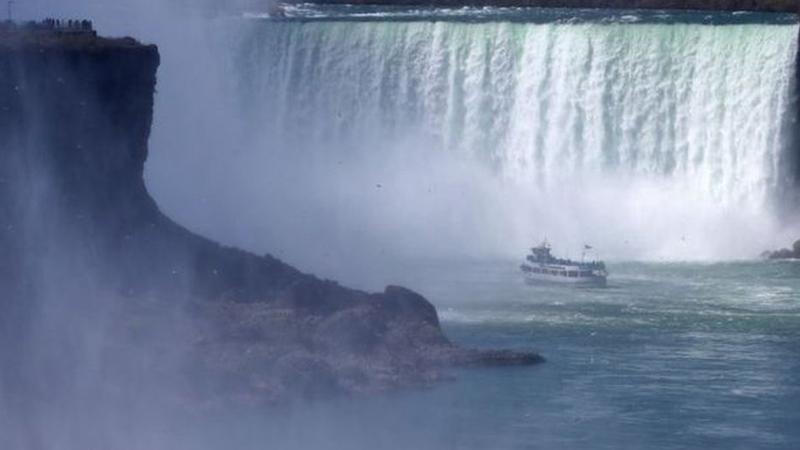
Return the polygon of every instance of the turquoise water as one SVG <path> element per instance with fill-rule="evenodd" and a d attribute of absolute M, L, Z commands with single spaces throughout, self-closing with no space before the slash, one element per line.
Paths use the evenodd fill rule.
<path fill-rule="evenodd" d="M 542 448 L 615 448 L 621 445 L 636 448 L 794 448 L 800 440 L 800 348 L 797 344 L 800 337 L 800 263 L 733 263 L 705 265 L 672 264 L 658 265 L 633 264 L 613 266 L 612 288 L 572 292 L 557 288 L 527 289 L 514 284 L 508 271 L 485 269 L 498 293 L 469 306 L 445 308 L 444 316 L 452 319 L 447 326 L 455 340 L 473 345 L 534 346 L 548 357 L 549 363 L 528 373 L 510 371 L 507 375 L 480 373 L 465 376 L 462 383 L 491 383 L 491 377 L 508 377 L 493 383 L 506 387 L 501 390 L 498 415 L 506 418 L 508 432 L 524 440 L 543 434 L 553 440 Z"/>
<path fill-rule="evenodd" d="M 796 449 L 800 435 L 800 262 L 695 264 L 611 264 L 610 289 L 594 289 L 525 286 L 512 263 L 432 264 L 417 267 L 416 284 L 438 305 L 448 334 L 458 343 L 476 347 L 538 349 L 549 361 L 536 367 L 455 370 L 453 380 L 419 390 L 301 406 L 230 423 L 222 421 L 219 441 L 204 441 L 233 448 L 508 449 L 685 449 Z"/>

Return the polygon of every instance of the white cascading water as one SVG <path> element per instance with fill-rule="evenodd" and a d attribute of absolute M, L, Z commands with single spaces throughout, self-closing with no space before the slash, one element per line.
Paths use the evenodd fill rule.
<path fill-rule="evenodd" d="M 582 23 L 571 24 L 479 23 L 411 21 L 319 22 L 248 20 L 236 24 L 235 72 L 246 120 L 259 137 L 236 168 L 250 197 L 263 204 L 247 214 L 257 218 L 263 212 L 261 241 L 239 244 L 286 249 L 284 256 L 313 269 L 321 253 L 302 249 L 326 248 L 334 255 L 360 246 L 396 253 L 515 257 L 523 254 L 527 245 L 545 236 L 565 253 L 575 257 L 585 241 L 604 250 L 603 257 L 645 259 L 715 259 L 753 257 L 764 249 L 788 243 L 793 230 L 782 228 L 774 217 L 775 194 L 789 183 L 785 160 L 791 115 L 798 25 L 733 25 Z"/>

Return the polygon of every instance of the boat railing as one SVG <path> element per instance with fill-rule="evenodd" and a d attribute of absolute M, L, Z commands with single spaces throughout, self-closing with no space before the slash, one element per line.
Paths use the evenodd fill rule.
<path fill-rule="evenodd" d="M 552 257 L 548 258 L 538 258 L 534 255 L 529 255 L 525 258 L 531 263 L 546 264 L 568 266 L 572 266 L 594 270 L 605 270 L 605 264 L 601 261 L 581 262 L 568 259 L 561 259 Z"/>

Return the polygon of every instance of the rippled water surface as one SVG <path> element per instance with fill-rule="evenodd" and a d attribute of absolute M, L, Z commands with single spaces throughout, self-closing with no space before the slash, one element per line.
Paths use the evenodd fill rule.
<path fill-rule="evenodd" d="M 319 265 L 321 251 L 333 247 L 327 228 L 357 231 L 356 239 L 342 241 L 342 248 L 371 248 L 363 225 L 386 226 L 374 248 L 399 242 L 405 252 L 433 255 L 443 241 L 469 250 L 490 234 L 503 246 L 517 247 L 513 229 L 522 240 L 532 225 L 562 233 L 559 243 L 579 237 L 604 247 L 638 240 L 639 252 L 616 251 L 619 259 L 697 259 L 697 249 L 715 241 L 704 257 L 739 257 L 770 246 L 757 240 L 778 235 L 761 228 L 731 222 L 750 203 L 759 225 L 775 196 L 773 169 L 783 161 L 778 141 L 794 75 L 797 15 L 518 9 L 416 9 L 412 8 L 288 6 L 281 18 L 256 15 L 235 27 L 241 43 L 237 61 L 254 119 L 269 137 L 302 155 L 297 178 L 309 185 L 337 174 L 332 185 L 319 184 L 321 204 L 335 213 L 335 219 L 306 220 L 326 227 L 302 234 L 293 221 L 283 241 L 300 243 L 313 254 L 297 266 L 344 281 L 348 278 Z M 420 291 L 437 306 L 446 333 L 457 343 L 469 347 L 535 349 L 548 361 L 535 367 L 481 368 L 453 371 L 453 380 L 426 388 L 365 398 L 342 399 L 218 420 L 202 437 L 215 448 L 351 449 L 800 449 L 800 262 L 672 263 L 612 263 L 608 289 L 524 285 L 516 261 L 414 263 L 385 278 Z M 500 175 L 552 189 L 517 195 L 471 194 L 480 181 L 471 171 L 438 194 L 449 173 L 471 157 Z M 421 130 L 433 149 L 444 149 L 440 172 L 393 162 L 381 152 L 409 135 L 409 130 Z M 623 175 L 668 181 L 677 191 L 614 183 Z M 601 177 L 562 197 L 556 194 L 584 179 L 592 166 Z M 373 177 L 348 187 L 342 166 L 356 166 L 352 178 Z M 287 212 L 278 208 L 264 227 L 273 230 Z M 350 258 L 333 256 L 331 266 L 352 267 Z M 735 214 L 703 217 L 730 204 Z M 377 165 L 358 163 L 362 146 Z M 426 233 L 434 237 L 413 248 L 407 243 Z M 369 215 L 346 221 L 366 203 Z M 291 177 L 291 189 L 275 191 L 291 196 L 297 181 Z M 298 205 L 312 197 L 299 190 Z M 702 242 L 685 243 L 687 237 L 702 236 Z M 359 208 L 348 208 L 351 192 Z M 252 164 L 263 178 L 263 166 Z"/>
<path fill-rule="evenodd" d="M 529 287 L 522 282 L 514 262 L 421 265 L 409 270 L 405 282 L 418 288 L 437 304 L 447 333 L 457 342 L 474 347 L 538 349 L 549 361 L 534 367 L 459 370 L 453 380 L 425 389 L 356 400 L 335 401 L 235 423 L 242 443 L 268 442 L 281 448 L 487 449 L 528 448 L 557 449 L 672 449 L 695 448 L 732 449 L 796 449 L 800 437 L 800 262 L 700 264 L 612 264 L 609 289 L 584 289 L 555 286 Z"/>
<path fill-rule="evenodd" d="M 506 433 L 520 439 L 512 447 L 527 439 L 552 439 L 544 448 L 614 448 L 619 445 L 642 448 L 794 448 L 800 440 L 800 280 L 800 263 L 670 264 L 613 264 L 609 289 L 529 288 L 518 281 L 509 266 L 472 265 L 470 276 L 448 283 L 424 282 L 431 297 L 439 300 L 448 331 L 457 341 L 477 346 L 537 347 L 549 360 L 540 368 L 466 374 L 459 382 L 462 387 L 493 384 L 502 392 L 496 404 Z M 444 284 L 460 287 L 448 291 Z"/>
<path fill-rule="evenodd" d="M 338 20 L 363 21 L 405 21 L 448 21 L 471 22 L 504 21 L 534 23 L 550 23 L 555 22 L 578 23 L 587 21 L 613 23 L 696 23 L 701 24 L 794 23 L 798 20 L 796 14 L 749 12 L 745 11 L 727 12 L 707 12 L 672 10 L 598 9 L 508 7 L 475 7 L 469 6 L 449 8 L 423 6 L 413 7 L 405 5 L 325 5 L 310 3 L 282 4 L 279 15 L 254 11 L 246 13 L 245 17 L 284 20 L 311 21 Z"/>

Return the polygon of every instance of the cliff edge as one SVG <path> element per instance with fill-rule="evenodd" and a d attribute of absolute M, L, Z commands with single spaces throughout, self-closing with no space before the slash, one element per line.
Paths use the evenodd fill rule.
<path fill-rule="evenodd" d="M 129 39 L 111 40 L 87 34 L 42 33 L 28 36 L 0 31 L 0 287 L 6 294 L 0 306 L 0 345 L 22 347 L 35 340 L 48 310 L 63 314 L 48 325 L 70 336 L 76 332 L 69 319 L 88 325 L 103 322 L 98 353 L 109 373 L 132 371 L 190 373 L 191 383 L 180 383 L 198 399 L 218 394 L 258 401 L 334 392 L 368 392 L 438 380 L 445 366 L 469 364 L 530 364 L 542 361 L 538 355 L 526 352 L 462 350 L 443 335 L 435 308 L 423 297 L 403 287 L 389 286 L 381 293 L 366 293 L 306 274 L 268 255 L 262 256 L 222 246 L 188 231 L 162 214 L 147 192 L 143 180 L 159 57 L 158 48 Z M 24 368 L 36 368 L 39 363 L 19 350 L 3 353 L 4 379 L 25 379 Z M 142 348 L 134 368 L 125 349 Z M 73 350 L 85 342 L 75 338 Z"/>
<path fill-rule="evenodd" d="M 310 3 L 325 4 L 396 5 L 416 5 L 458 7 L 463 6 L 533 7 L 567 8 L 643 9 L 737 11 L 775 12 L 794 13 L 800 12 L 800 4 L 795 0 L 316 0 Z"/>

